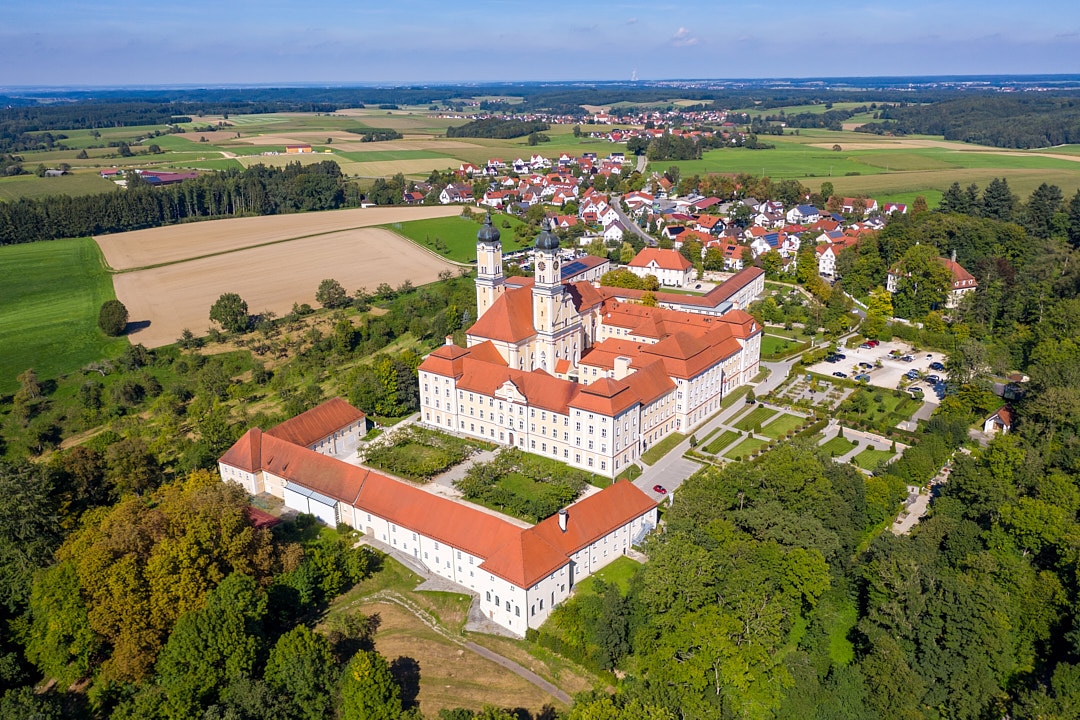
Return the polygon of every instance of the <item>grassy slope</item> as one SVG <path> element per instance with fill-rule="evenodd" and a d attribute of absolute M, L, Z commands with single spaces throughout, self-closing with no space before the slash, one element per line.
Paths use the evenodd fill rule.
<path fill-rule="evenodd" d="M 76 369 L 90 362 L 119 352 L 128 341 L 108 338 L 97 328 L 97 317 L 102 302 L 115 297 L 110 277 L 104 270 L 99 249 L 91 238 L 80 238 L 0 247 L 0 267 L 4 280 L 0 285 L 0 392 L 10 392 L 18 387 L 15 376 L 32 366 L 41 378 L 50 378 Z"/>
<path fill-rule="evenodd" d="M 476 258 L 476 239 L 480 226 L 479 222 L 455 216 L 453 217 L 411 221 L 389 225 L 385 227 L 404 236 L 422 246 L 434 250 L 434 240 L 440 238 L 449 250 L 444 256 L 453 261 L 465 263 L 474 262 Z M 520 250 L 528 244 L 522 245 L 516 240 L 514 231 L 523 224 L 514 218 L 510 218 L 511 228 L 501 227 L 504 216 L 494 216 L 493 221 L 499 230 L 504 253 Z M 482 217 L 477 215 L 478 221 Z"/>

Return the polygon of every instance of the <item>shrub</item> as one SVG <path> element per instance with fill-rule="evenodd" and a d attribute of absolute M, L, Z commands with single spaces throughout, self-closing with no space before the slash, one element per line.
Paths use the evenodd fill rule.
<path fill-rule="evenodd" d="M 129 316 L 128 310 L 125 305 L 118 300 L 112 299 L 102 304 L 99 313 L 98 324 L 102 331 L 108 335 L 115 337 L 123 334 L 126 328 Z"/>

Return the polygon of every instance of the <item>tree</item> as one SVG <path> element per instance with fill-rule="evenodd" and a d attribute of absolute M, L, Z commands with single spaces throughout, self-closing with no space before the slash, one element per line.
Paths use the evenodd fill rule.
<path fill-rule="evenodd" d="M 912 215 L 918 215 L 928 211 L 928 204 L 926 198 L 920 195 L 915 197 L 912 205 L 911 212 Z"/>
<path fill-rule="evenodd" d="M 1008 222 L 1012 220 L 1016 204 L 1016 199 L 1009 188 L 1006 178 L 994 178 L 987 186 L 983 193 L 980 214 L 984 217 L 1003 222 Z"/>
<path fill-rule="evenodd" d="M 636 254 L 632 245 L 628 242 L 624 241 L 620 247 L 619 258 L 620 263 L 624 264 L 628 264 L 632 261 Z"/>
<path fill-rule="evenodd" d="M 388 663 L 378 652 L 362 650 L 356 653 L 347 665 L 343 673 L 340 686 L 341 700 L 339 708 L 341 720 L 369 720 L 375 718 L 390 720 L 395 720 L 400 717 L 402 712 L 401 689 L 395 682 Z"/>
<path fill-rule="evenodd" d="M 892 295 L 885 289 L 879 286 L 870 293 L 866 318 L 862 324 L 862 334 L 869 338 L 877 338 L 884 330 L 887 322 L 893 316 Z"/>
<path fill-rule="evenodd" d="M 1071 199 L 1068 206 L 1067 225 L 1067 234 L 1070 242 L 1074 248 L 1080 248 L 1080 190 L 1078 190 Z"/>
<path fill-rule="evenodd" d="M 952 282 L 951 272 L 941 260 L 937 249 L 931 245 L 922 244 L 913 246 L 906 251 L 897 266 L 899 273 L 896 283 L 897 290 L 892 300 L 897 316 L 913 319 L 922 319 L 930 310 L 943 305 Z"/>
<path fill-rule="evenodd" d="M 127 324 L 129 316 L 128 310 L 124 304 L 118 300 L 112 299 L 103 303 L 99 311 L 98 324 L 100 329 L 108 335 L 114 337 L 123 334 Z"/>
<path fill-rule="evenodd" d="M 645 291 L 642 296 L 640 301 L 642 305 L 649 307 L 657 307 L 658 303 L 655 293 L 652 291 Z"/>
<path fill-rule="evenodd" d="M 264 673 L 264 678 L 269 687 L 288 699 L 293 708 L 293 717 L 303 720 L 318 720 L 332 716 L 336 682 L 339 674 L 330 642 L 320 634 L 314 633 L 302 624 L 281 636 L 270 652 Z"/>
<path fill-rule="evenodd" d="M 12 611 L 24 604 L 30 595 L 32 582 L 35 572 L 51 563 L 53 552 L 59 544 L 59 529 L 53 475 L 46 467 L 27 462 L 11 463 L 0 461 L 0 605 Z"/>
<path fill-rule="evenodd" d="M 321 281 L 314 299 L 324 307 L 330 309 L 342 307 L 348 304 L 349 299 L 347 294 L 341 283 L 333 279 L 325 279 Z"/>
<path fill-rule="evenodd" d="M 1030 233 L 1038 237 L 1047 238 L 1051 236 L 1054 224 L 1054 216 L 1062 208 L 1063 200 L 1063 194 L 1059 187 L 1042 183 L 1032 194 L 1028 201 L 1026 209 L 1026 225 Z"/>
<path fill-rule="evenodd" d="M 35 581 L 28 605 L 28 623 L 25 641 L 27 657 L 45 677 L 55 679 L 62 688 L 88 675 L 101 644 L 101 639 L 90 626 L 86 607 L 81 596 L 75 564 L 69 561 L 54 565 L 43 572 Z"/>
<path fill-rule="evenodd" d="M 262 643 L 262 620 L 266 613 L 266 600 L 252 577 L 232 573 L 206 597 L 206 606 L 180 617 L 157 661 L 155 670 L 168 701 L 172 715 L 176 717 L 191 717 L 197 709 L 216 701 L 219 691 L 232 681 L 252 675 Z"/>
<path fill-rule="evenodd" d="M 227 331 L 232 332 L 243 332 L 248 329 L 250 322 L 247 303 L 236 293 L 226 293 L 221 295 L 211 308 L 209 318 Z"/>

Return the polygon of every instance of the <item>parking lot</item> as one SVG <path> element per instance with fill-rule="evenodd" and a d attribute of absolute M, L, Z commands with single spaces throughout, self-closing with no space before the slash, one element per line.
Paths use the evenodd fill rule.
<path fill-rule="evenodd" d="M 837 372 L 843 372 L 853 381 L 859 374 L 869 375 L 868 384 L 889 389 L 901 389 L 901 379 L 910 371 L 915 370 L 922 376 L 935 374 L 943 381 L 947 375 L 945 371 L 929 368 L 932 363 L 944 363 L 945 357 L 942 353 L 932 352 L 913 353 L 908 342 L 881 342 L 877 347 L 845 349 L 841 351 L 845 358 L 833 363 L 823 361 L 807 368 L 812 372 L 831 377 Z M 937 406 L 943 393 L 943 385 L 921 380 L 915 380 L 905 387 L 922 387 L 924 391 L 924 401 Z M 911 357 L 911 361 L 904 361 L 901 357 Z M 869 368 L 859 363 L 865 363 Z"/>

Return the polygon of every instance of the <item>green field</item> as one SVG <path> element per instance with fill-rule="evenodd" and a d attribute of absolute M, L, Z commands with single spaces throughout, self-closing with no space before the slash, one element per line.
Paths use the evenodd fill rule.
<path fill-rule="evenodd" d="M 480 225 L 481 216 L 476 214 L 475 219 L 467 219 L 460 216 L 453 217 L 411 221 L 384 226 L 387 229 L 402 235 L 422 246 L 437 252 L 450 260 L 462 263 L 474 263 L 476 259 L 476 240 Z M 526 239 L 524 245 L 514 237 L 516 229 L 522 227 L 523 223 L 515 218 L 501 215 L 494 215 L 493 222 L 500 232 L 503 252 L 513 252 L 528 246 L 530 240 Z M 442 250 L 437 248 L 437 238 L 445 246 Z M 510 228 L 502 226 L 504 219 L 509 222 Z"/>
<path fill-rule="evenodd" d="M 867 448 L 854 457 L 856 464 L 861 468 L 868 470 L 872 470 L 876 468 L 880 462 L 891 459 L 895 453 L 889 451 L 885 451 L 869 448 Z"/>
<path fill-rule="evenodd" d="M 620 556 L 595 573 L 575 584 L 574 589 L 575 596 L 590 595 L 595 594 L 595 582 L 600 579 L 606 583 L 614 585 L 624 594 L 628 591 L 631 578 L 642 567 L 640 563 L 626 556 Z"/>
<path fill-rule="evenodd" d="M 735 427 L 744 431 L 750 431 L 755 427 L 763 424 L 775 415 L 776 411 L 766 407 L 757 407 L 747 414 L 742 417 L 739 421 L 735 423 Z"/>
<path fill-rule="evenodd" d="M 940 193 L 955 181 L 964 186 L 974 182 L 983 188 L 993 177 L 1007 177 L 1011 188 L 1023 197 L 1044 181 L 1058 185 L 1068 195 L 1080 188 L 1080 162 L 1044 155 L 1073 154 L 1068 147 L 1037 151 L 1017 151 L 977 146 L 927 137 L 889 138 L 861 133 L 803 129 L 798 136 L 768 137 L 763 140 L 775 145 L 775 149 L 757 150 L 734 148 L 706 151 L 701 160 L 664 162 L 662 166 L 678 165 L 683 175 L 713 173 L 746 173 L 757 176 L 766 175 L 774 179 L 796 178 L 816 191 L 822 182 L 831 182 L 838 194 L 864 193 L 883 201 L 911 203 L 917 195 L 925 196 L 932 208 L 940 198 Z M 830 148 L 839 144 L 839 152 Z"/>
<path fill-rule="evenodd" d="M 707 454 L 715 454 L 719 452 L 735 441 L 740 435 L 737 431 L 731 430 L 727 430 L 718 437 L 708 443 L 703 449 Z"/>
<path fill-rule="evenodd" d="M 33 198 L 51 195 L 61 195 L 80 196 L 113 191 L 118 189 L 114 182 L 101 178 L 98 173 L 90 174 L 83 173 L 49 178 L 40 178 L 35 175 L 23 175 L 0 179 L 0 201 L 11 201 L 20 198 Z"/>
<path fill-rule="evenodd" d="M 762 434 L 774 439 L 778 439 L 783 436 L 802 425 L 805 421 L 803 418 L 785 413 L 762 428 Z"/>
<path fill-rule="evenodd" d="M 90 237 L 0 247 L 0 271 L 4 279 L 0 286 L 0 392 L 7 393 L 17 389 L 16 375 L 32 366 L 40 378 L 51 378 L 77 369 L 91 362 L 120 352 L 128 340 L 107 338 L 97 327 L 97 317 L 102 302 L 115 297 L 110 276 L 105 272 L 101 255 L 96 243 Z"/>
<path fill-rule="evenodd" d="M 844 438 L 838 436 L 821 445 L 821 449 L 833 457 L 839 457 L 851 451 L 857 444 Z"/>

